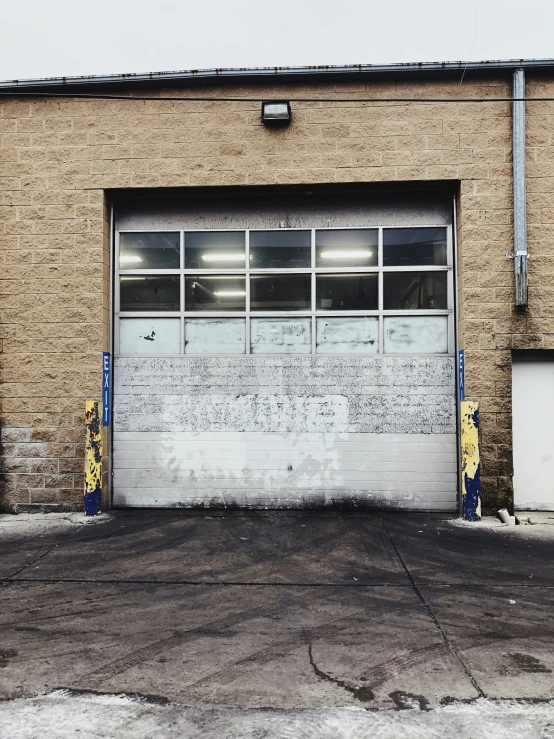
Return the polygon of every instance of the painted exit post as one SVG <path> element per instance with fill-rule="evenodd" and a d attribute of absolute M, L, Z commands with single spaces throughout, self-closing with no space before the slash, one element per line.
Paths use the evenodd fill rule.
<path fill-rule="evenodd" d="M 85 476 L 84 507 L 86 516 L 92 516 L 101 513 L 102 499 L 102 437 L 101 426 L 110 426 L 111 420 L 111 358 L 109 352 L 104 352 L 102 359 L 102 403 L 98 401 L 86 401 L 85 408 Z"/>
<path fill-rule="evenodd" d="M 84 507 L 86 516 L 93 516 L 101 513 L 102 497 L 101 479 L 102 469 L 102 446 L 100 401 L 86 401 L 85 408 L 85 476 Z"/>
<path fill-rule="evenodd" d="M 480 459 L 479 450 L 479 405 L 477 401 L 471 400 L 462 400 L 460 404 L 461 422 L 461 473 L 462 517 L 468 521 L 481 521 Z"/>
<path fill-rule="evenodd" d="M 481 521 L 480 459 L 479 448 L 479 405 L 477 401 L 465 400 L 465 353 L 463 349 L 458 352 L 458 389 L 460 405 L 460 421 L 461 477 L 462 517 L 468 521 Z"/>

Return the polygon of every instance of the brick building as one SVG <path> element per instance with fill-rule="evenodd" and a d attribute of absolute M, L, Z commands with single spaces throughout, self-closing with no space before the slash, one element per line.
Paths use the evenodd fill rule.
<path fill-rule="evenodd" d="M 4 507 L 81 508 L 83 495 L 83 424 L 85 399 L 102 399 L 102 352 L 113 353 L 113 424 L 104 428 L 104 497 L 117 505 L 301 507 L 346 504 L 453 510 L 457 508 L 457 352 L 465 351 L 465 395 L 480 401 L 482 486 L 485 509 L 513 505 L 513 460 L 516 456 L 516 506 L 554 507 L 552 444 L 554 313 L 554 61 L 198 72 L 0 83 L 0 232 L 3 300 L 1 326 Z M 263 101 L 291 101 L 290 125 L 264 125 L 259 112 Z M 517 157 L 515 200 L 513 155 L 522 142 L 524 157 Z M 514 89 L 523 91 L 528 103 L 513 103 Z M 528 246 L 528 300 L 524 297 Z M 514 250 L 521 278 L 514 278 Z"/>

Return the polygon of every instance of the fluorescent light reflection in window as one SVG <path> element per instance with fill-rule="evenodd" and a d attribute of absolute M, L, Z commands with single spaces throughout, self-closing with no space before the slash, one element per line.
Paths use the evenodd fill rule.
<path fill-rule="evenodd" d="M 320 257 L 324 259 L 359 259 L 364 258 L 371 257 L 373 253 L 372 251 L 362 250 L 357 251 L 353 251 L 321 252 Z"/>
<path fill-rule="evenodd" d="M 243 263 L 245 257 L 244 253 L 236 254 L 223 254 L 216 253 L 212 254 L 206 254 L 202 255 L 202 260 L 209 262 L 237 261 L 242 261 Z"/>
<path fill-rule="evenodd" d="M 184 237 L 184 265 L 186 269 L 225 268 L 230 265 L 241 267 L 245 267 L 246 248 L 246 235 L 244 231 L 209 231 L 205 232 L 185 232 Z"/>
<path fill-rule="evenodd" d="M 180 234 L 176 232 L 129 232 L 120 234 L 119 255 L 119 265 L 123 268 L 136 265 L 141 269 L 178 269 L 180 265 Z"/>
<path fill-rule="evenodd" d="M 378 234 L 378 229 L 330 229 L 330 230 L 316 230 L 316 267 L 322 267 L 329 266 L 332 260 L 333 267 L 366 267 L 377 266 Z"/>
<path fill-rule="evenodd" d="M 185 275 L 185 310 L 192 311 L 239 310 L 244 311 L 246 307 L 246 294 L 245 275 Z"/>

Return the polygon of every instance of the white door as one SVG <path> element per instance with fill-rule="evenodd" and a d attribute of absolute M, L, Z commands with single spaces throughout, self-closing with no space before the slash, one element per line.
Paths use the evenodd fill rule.
<path fill-rule="evenodd" d="M 513 429 L 514 461 L 514 500 L 516 509 L 539 510 L 554 510 L 554 361 L 514 361 L 512 370 L 513 384 Z"/>

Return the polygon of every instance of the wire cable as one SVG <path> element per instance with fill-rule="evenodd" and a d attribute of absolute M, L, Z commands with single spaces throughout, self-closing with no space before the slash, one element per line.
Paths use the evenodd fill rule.
<path fill-rule="evenodd" d="M 28 92 L 18 91 L 5 91 L 0 89 L 0 99 L 14 97 L 30 97 L 64 99 L 105 100 L 163 102 L 181 103 L 186 102 L 206 102 L 223 103 L 227 102 L 252 103 L 272 102 L 280 98 L 271 99 L 267 97 L 224 97 L 202 96 L 179 97 L 167 96 L 141 96 L 83 93 Z M 380 103 L 417 103 L 421 104 L 466 103 L 554 102 L 554 97 L 531 97 L 515 98 L 511 97 L 493 98 L 404 98 L 400 97 L 380 98 L 323 98 L 301 97 L 288 97 L 287 101 L 293 103 L 359 103 L 363 104 Z"/>

